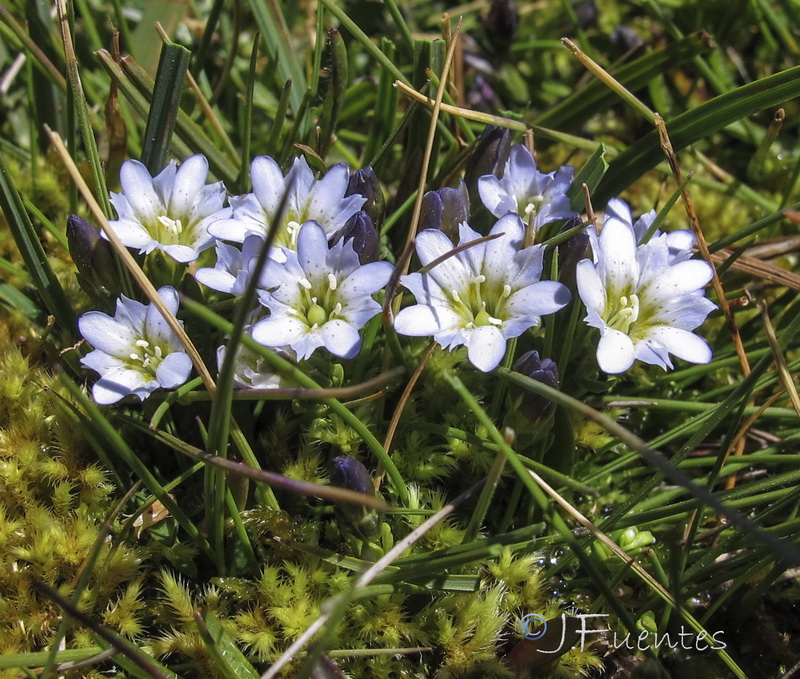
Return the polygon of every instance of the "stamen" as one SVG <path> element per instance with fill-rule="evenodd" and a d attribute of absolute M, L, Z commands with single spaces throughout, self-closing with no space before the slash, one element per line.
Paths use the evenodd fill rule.
<path fill-rule="evenodd" d="M 510 296 L 512 291 L 510 285 L 506 284 L 505 284 L 503 288 L 503 290 L 501 298 L 511 297 Z"/>
<path fill-rule="evenodd" d="M 328 273 L 328 282 L 330 290 L 332 291 L 336 290 L 337 286 L 337 280 L 334 274 L 332 273 Z"/>
<path fill-rule="evenodd" d="M 308 290 L 310 290 L 312 287 L 311 283 L 309 282 L 307 278 L 303 277 L 298 280 L 298 281 L 301 286 Z"/>
<path fill-rule="evenodd" d="M 460 297 L 458 293 L 454 288 L 451 292 L 451 294 L 456 304 L 461 303 L 461 301 Z"/>
<path fill-rule="evenodd" d="M 145 340 L 141 339 L 137 340 L 136 340 L 135 344 L 140 347 L 147 348 L 149 347 L 149 342 Z"/>
<path fill-rule="evenodd" d="M 165 215 L 162 215 L 157 218 L 160 223 L 175 234 L 179 234 L 183 231 L 183 226 L 180 219 L 173 219 Z"/>

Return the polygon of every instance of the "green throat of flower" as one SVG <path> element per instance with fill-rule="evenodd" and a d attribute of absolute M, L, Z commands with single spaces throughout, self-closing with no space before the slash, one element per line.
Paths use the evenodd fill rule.
<path fill-rule="evenodd" d="M 136 351 L 132 351 L 128 357 L 132 366 L 140 370 L 146 371 L 155 376 L 157 368 L 165 357 L 162 347 L 157 344 L 153 345 L 145 339 L 140 339 L 135 342 Z"/>
<path fill-rule="evenodd" d="M 343 306 L 338 300 L 336 293 L 338 282 L 334 274 L 328 273 L 327 288 L 321 295 L 318 290 L 314 290 L 307 278 L 301 278 L 299 282 L 302 289 L 302 302 L 297 310 L 299 316 L 307 322 L 308 326 L 314 329 L 329 321 L 341 317 Z"/>
<path fill-rule="evenodd" d="M 506 301 L 511 295 L 511 287 L 506 284 L 500 291 L 491 291 L 486 284 L 486 277 L 481 274 L 472 279 L 467 287 L 463 289 L 460 294 L 456 289 L 451 290 L 451 296 L 455 309 L 464 320 L 464 327 L 468 329 L 489 325 L 497 327 L 503 325 L 502 313 Z"/>
<path fill-rule="evenodd" d="M 156 218 L 155 232 L 156 236 L 155 240 L 162 244 L 170 245 L 186 243 L 186 235 L 184 232 L 188 231 L 189 227 L 188 220 L 182 220 L 180 217 L 174 218 L 167 215 L 161 215 Z"/>
<path fill-rule="evenodd" d="M 626 334 L 630 334 L 631 327 L 640 318 L 640 301 L 638 295 L 632 293 L 629 295 L 624 295 L 620 296 L 618 305 L 614 307 L 606 322 L 608 326 Z"/>

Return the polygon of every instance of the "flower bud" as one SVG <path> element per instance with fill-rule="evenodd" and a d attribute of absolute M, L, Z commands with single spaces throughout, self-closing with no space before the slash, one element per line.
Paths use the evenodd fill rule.
<path fill-rule="evenodd" d="M 351 173 L 345 196 L 358 194 L 365 197 L 366 201 L 362 208 L 369 216 L 375 228 L 379 229 L 383 221 L 385 209 L 385 201 L 383 191 L 380 183 L 372 167 L 368 166 Z"/>
<path fill-rule="evenodd" d="M 423 197 L 420 220 L 420 230 L 432 228 L 439 229 L 454 240 L 458 240 L 459 234 L 459 225 L 469 220 L 469 197 L 465 183 L 461 180 L 458 188 L 447 187 L 426 193 Z"/>
<path fill-rule="evenodd" d="M 361 462 L 351 457 L 342 456 L 334 458 L 330 482 L 332 486 L 344 488 L 375 497 L 375 492 L 373 482 L 369 473 Z M 377 534 L 380 526 L 380 516 L 376 510 L 349 503 L 342 503 L 336 506 L 336 514 L 341 523 L 347 526 L 361 539 L 369 540 Z"/>
<path fill-rule="evenodd" d="M 353 215 L 347 222 L 334 242 L 344 241 L 345 242 L 352 241 L 353 248 L 359 258 L 361 265 L 377 261 L 379 253 L 379 236 L 368 213 L 362 210 Z"/>
<path fill-rule="evenodd" d="M 116 298 L 121 291 L 116 275 L 116 269 L 113 250 L 110 243 L 101 236 L 100 229 L 80 216 L 72 214 L 68 217 L 66 233 L 70 253 L 78 271 L 77 276 L 79 285 L 93 300 L 98 301 L 108 298 Z"/>
<path fill-rule="evenodd" d="M 590 236 L 584 231 L 576 234 L 558 246 L 559 280 L 570 289 L 573 294 L 577 292 L 575 273 L 577 263 L 583 259 L 591 258 Z M 567 221 L 562 230 L 569 230 L 581 222 L 577 219 Z"/>
<path fill-rule="evenodd" d="M 509 129 L 489 125 L 478 138 L 475 149 L 467 162 L 465 170 L 465 180 L 469 197 L 473 205 L 481 205 L 478 190 L 478 181 L 481 176 L 489 174 L 498 175 L 502 170 L 509 156 L 511 145 L 511 133 Z"/>
<path fill-rule="evenodd" d="M 483 21 L 484 30 L 491 45 L 498 54 L 506 54 L 514 38 L 519 22 L 519 14 L 513 0 L 492 0 L 490 9 Z"/>
<path fill-rule="evenodd" d="M 532 392 L 521 387 L 511 386 L 508 393 L 510 402 L 509 409 L 516 411 L 517 417 L 520 421 L 516 423 L 518 431 L 530 431 L 534 429 L 552 414 L 555 405 L 550 399 Z M 512 367 L 513 370 L 553 388 L 559 388 L 559 378 L 556 363 L 550 359 L 541 359 L 537 350 L 531 350 L 519 357 Z"/>

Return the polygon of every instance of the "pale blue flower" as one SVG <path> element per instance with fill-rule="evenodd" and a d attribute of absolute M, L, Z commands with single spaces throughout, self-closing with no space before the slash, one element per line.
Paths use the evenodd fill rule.
<path fill-rule="evenodd" d="M 470 362 L 481 371 L 488 372 L 497 367 L 505 354 L 507 340 L 518 336 L 539 323 L 540 316 L 556 312 L 569 302 L 570 294 L 563 284 L 553 281 L 541 281 L 543 248 L 538 245 L 521 249 L 525 227 L 518 214 L 505 214 L 492 228 L 490 235 L 501 235 L 497 238 L 477 244 L 443 260 L 426 273 L 413 273 L 403 277 L 402 282 L 415 296 L 417 304 L 400 310 L 395 319 L 395 328 L 399 333 L 412 336 L 432 336 L 443 348 L 450 349 L 466 344 Z M 454 249 L 454 245 L 444 233 L 436 229 L 428 229 L 417 235 L 416 252 L 422 265 L 427 266 Z M 460 227 L 459 247 L 482 237 L 464 222 Z"/>
<path fill-rule="evenodd" d="M 394 268 L 387 262 L 374 262 L 361 265 L 352 245 L 352 240 L 329 246 L 326 231 L 314 221 L 304 223 L 298 232 L 296 252 L 285 246 L 281 248 L 285 262 L 271 261 L 264 274 L 265 290 L 259 291 L 259 299 L 270 311 L 270 315 L 253 326 L 252 335 L 257 342 L 270 347 L 289 347 L 296 352 L 299 360 L 307 359 L 317 348 L 323 346 L 334 355 L 344 358 L 353 358 L 359 351 L 362 343 L 358 330 L 382 309 L 371 296 L 385 286 Z"/>
<path fill-rule="evenodd" d="M 120 171 L 121 194 L 112 193 L 110 198 L 119 218 L 108 223 L 126 247 L 138 249 L 140 253 L 148 254 L 158 248 L 177 261 L 184 263 L 194 261 L 202 251 L 213 245 L 214 240 L 207 228 L 216 222 L 230 217 L 231 209 L 223 207 L 226 193 L 223 183 L 206 184 L 209 168 L 207 158 L 198 154 L 187 159 L 178 167 L 174 159 L 155 177 L 151 176 L 146 167 L 136 160 L 125 160 Z"/>
<path fill-rule="evenodd" d="M 82 365 L 99 373 L 100 378 L 93 387 L 92 393 L 96 402 L 103 405 L 115 403 L 126 395 L 133 394 L 143 400 L 159 387 L 170 389 L 185 384 L 191 372 L 192 363 L 176 336 L 154 304 L 145 305 L 122 295 L 117 302 L 114 318 L 95 310 L 84 314 L 78 321 L 79 329 L 85 340 L 96 349 L 81 359 Z M 157 290 L 172 316 L 177 313 L 179 303 L 177 291 L 168 285 Z"/>
<path fill-rule="evenodd" d="M 349 218 L 360 210 L 367 198 L 360 195 L 345 196 L 349 179 L 349 168 L 344 162 L 332 166 L 322 178 L 316 180 L 304 157 L 296 158 L 285 178 L 276 161 L 268 156 L 257 156 L 251 163 L 251 173 L 252 193 L 230 199 L 234 218 L 216 222 L 209 231 L 215 238 L 242 243 L 249 234 L 257 234 L 263 237 L 273 228 L 278 230 L 274 241 L 277 259 L 283 258 L 281 246 L 295 251 L 300 227 L 309 220 L 314 220 L 322 227 L 328 239 L 332 239 L 343 227 Z M 282 197 L 289 190 L 286 207 L 281 222 L 276 224 L 275 219 Z"/>
<path fill-rule="evenodd" d="M 571 218 L 579 214 L 570 208 L 570 202 L 566 195 L 574 177 L 574 169 L 569 166 L 562 166 L 557 171 L 545 174 L 538 171 L 534 157 L 524 145 L 516 144 L 511 149 L 502 178 L 491 175 L 484 175 L 478 179 L 478 191 L 484 205 L 493 216 L 500 218 L 510 211 L 519 214 L 525 222 L 537 230 L 545 224 L 553 221 Z"/>
<path fill-rule="evenodd" d="M 658 234 L 645 244 L 638 245 L 638 237 L 628 213 L 620 218 L 620 210 L 612 209 L 606 216 L 600 236 L 593 236 L 593 260 L 585 259 L 577 264 L 576 277 L 579 294 L 587 309 L 586 324 L 600 329 L 601 335 L 597 350 L 598 365 L 605 373 L 616 374 L 628 370 L 636 359 L 668 369 L 672 367 L 669 354 L 693 363 L 708 363 L 712 357 L 711 349 L 705 341 L 691 331 L 700 326 L 716 305 L 703 296 L 703 288 L 711 280 L 713 273 L 709 264 L 699 260 L 688 260 L 686 248 L 671 248 L 669 234 Z"/>

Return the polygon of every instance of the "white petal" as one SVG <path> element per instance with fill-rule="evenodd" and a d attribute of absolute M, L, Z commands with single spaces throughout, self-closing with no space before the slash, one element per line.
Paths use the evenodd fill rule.
<path fill-rule="evenodd" d="M 131 369 L 118 369 L 110 372 L 100 378 L 93 387 L 92 392 L 94 400 L 99 404 L 104 405 L 112 404 L 135 391 L 144 390 L 151 392 L 158 386 L 157 382 L 142 372 Z"/>
<path fill-rule="evenodd" d="M 671 353 L 677 357 L 692 363 L 706 364 L 712 360 L 712 352 L 710 346 L 700 337 L 688 331 L 668 326 L 658 326 L 650 329 L 647 335 L 648 339 L 656 340 Z"/>
<path fill-rule="evenodd" d="M 119 238 L 126 247 L 137 249 L 141 251 L 146 250 L 154 241 L 152 236 L 138 221 L 134 221 L 130 219 L 119 219 L 121 220 L 110 221 L 109 226 Z"/>
<path fill-rule="evenodd" d="M 606 301 L 606 292 L 605 287 L 598 274 L 595 266 L 592 261 L 588 259 L 584 259 L 577 263 L 575 273 L 577 286 L 579 295 L 586 308 L 601 311 L 605 309 Z"/>
<path fill-rule="evenodd" d="M 233 294 L 233 290 L 236 283 L 236 277 L 226 271 L 216 268 L 205 267 L 197 270 L 195 273 L 195 279 L 205 286 L 218 291 Z"/>
<path fill-rule="evenodd" d="M 123 193 L 134 213 L 142 219 L 152 219 L 163 213 L 164 206 L 153 185 L 153 179 L 145 166 L 137 160 L 126 160 L 120 168 L 120 182 Z"/>
<path fill-rule="evenodd" d="M 571 296 L 567 286 L 555 281 L 543 281 L 527 287 L 513 294 L 508 301 L 506 309 L 509 317 L 528 315 L 541 316 L 557 312 L 569 303 Z"/>
<path fill-rule="evenodd" d="M 250 171 L 251 182 L 253 187 L 253 194 L 266 213 L 271 218 L 277 209 L 284 191 L 284 178 L 280 168 L 276 161 L 268 156 L 257 156 L 252 160 Z"/>
<path fill-rule="evenodd" d="M 481 326 L 470 331 L 467 338 L 468 358 L 473 365 L 483 372 L 488 372 L 497 367 L 505 355 L 506 347 L 506 341 L 498 329 L 492 326 Z"/>
<path fill-rule="evenodd" d="M 437 316 L 433 308 L 421 304 L 417 304 L 403 309 L 395 316 L 394 323 L 395 330 L 400 334 L 411 336 L 431 336 L 437 333 L 441 327 Z"/>
<path fill-rule="evenodd" d="M 155 305 L 151 303 L 147 308 L 146 317 L 146 330 L 147 338 L 150 342 L 171 347 L 178 348 L 180 344 L 175 334 L 161 313 Z M 164 302 L 171 315 L 175 317 L 179 304 L 179 298 L 176 290 L 170 286 L 164 286 L 158 290 L 159 296 Z"/>
<path fill-rule="evenodd" d="M 604 278 L 608 294 L 617 294 L 629 287 L 635 286 L 638 280 L 638 266 L 636 256 L 636 242 L 631 225 L 614 218 L 606 218 L 599 240 L 601 252 L 597 254 L 600 276 Z"/>
<path fill-rule="evenodd" d="M 329 169 L 325 175 L 316 183 L 311 192 L 308 204 L 308 216 L 323 223 L 330 221 L 336 214 L 346 191 L 349 179 L 349 167 L 344 163 L 337 163 Z"/>
<path fill-rule="evenodd" d="M 705 261 L 697 260 L 688 260 L 676 264 L 667 268 L 660 276 L 655 279 L 647 289 L 647 294 L 660 298 L 666 298 L 675 297 L 691 293 L 704 287 L 713 277 L 713 272 L 711 268 Z"/>
<path fill-rule="evenodd" d="M 307 279 L 316 287 L 317 284 L 326 284 L 328 271 L 326 265 L 326 257 L 328 253 L 328 240 L 324 230 L 318 223 L 310 221 L 303 224 L 298 235 L 297 246 L 297 259 Z"/>
<path fill-rule="evenodd" d="M 332 354 L 345 358 L 353 358 L 359 352 L 361 345 L 361 339 L 357 330 L 349 324 L 341 320 L 334 320 L 326 323 L 321 327 L 321 332 L 324 345 Z"/>
<path fill-rule="evenodd" d="M 165 357 L 156 370 L 156 377 L 161 387 L 169 389 L 175 388 L 183 384 L 187 381 L 192 369 L 192 363 L 187 353 L 181 352 L 173 352 Z"/>
<path fill-rule="evenodd" d="M 394 269 L 393 265 L 388 262 L 373 262 L 362 266 L 351 274 L 341 283 L 339 288 L 341 296 L 345 298 L 352 298 L 372 294 L 383 288 L 388 282 Z"/>
<path fill-rule="evenodd" d="M 191 216 L 194 206 L 205 185 L 209 168 L 207 159 L 201 154 L 196 154 L 185 160 L 178 169 L 175 177 L 168 206 L 168 213 L 175 218 Z"/>
<path fill-rule="evenodd" d="M 516 211 L 517 207 L 515 199 L 511 197 L 502 185 L 499 179 L 493 175 L 484 175 L 478 179 L 478 191 L 482 202 L 488 211 L 495 217 L 501 217 L 507 213 Z"/>
<path fill-rule="evenodd" d="M 597 361 L 601 370 L 609 374 L 616 374 L 624 372 L 632 366 L 635 358 L 635 354 L 632 340 L 625 334 L 609 327 L 599 341 L 597 352 Z"/>
<path fill-rule="evenodd" d="M 284 314 L 275 314 L 256 323 L 252 329 L 252 336 L 255 341 L 269 347 L 279 347 L 292 344 L 309 332 L 308 326 L 298 319 Z"/>
<path fill-rule="evenodd" d="M 112 356 L 120 358 L 126 357 L 131 352 L 131 348 L 138 337 L 134 334 L 133 329 L 126 324 L 121 323 L 102 312 L 90 311 L 81 316 L 78 322 L 80 333 L 94 348 Z"/>

